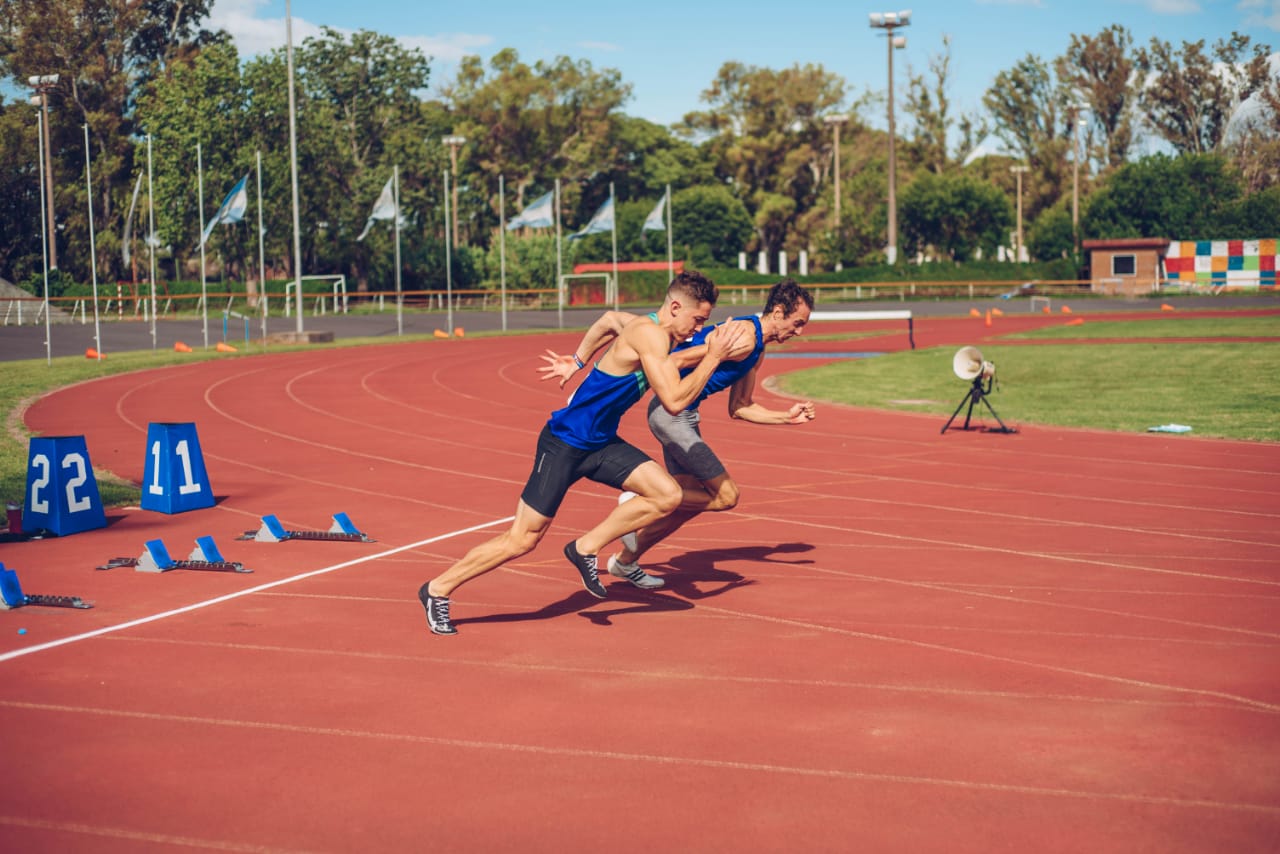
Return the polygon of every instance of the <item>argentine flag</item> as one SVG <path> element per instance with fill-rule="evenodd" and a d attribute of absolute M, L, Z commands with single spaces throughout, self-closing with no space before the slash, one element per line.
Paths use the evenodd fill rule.
<path fill-rule="evenodd" d="M 578 239 L 592 234 L 612 231 L 615 223 L 614 210 L 614 200 L 611 195 L 600 207 L 585 227 L 581 231 L 568 236 L 569 240 Z"/>
<path fill-rule="evenodd" d="M 539 228 L 554 226 L 553 192 L 548 192 L 529 205 L 516 217 L 507 224 L 507 230 L 512 230 L 520 227 Z"/>
<path fill-rule="evenodd" d="M 394 193 L 393 189 L 394 173 L 384 187 L 375 203 L 363 230 L 357 238 L 358 243 L 366 237 L 376 220 L 395 219 L 396 215 Z"/>
<path fill-rule="evenodd" d="M 646 218 L 641 228 L 642 231 L 649 230 L 666 231 L 665 219 L 666 197 L 665 193 L 656 206 Z"/>
<path fill-rule="evenodd" d="M 234 187 L 224 200 L 215 215 L 207 224 L 201 238 L 201 247 L 205 244 L 214 227 L 220 223 L 233 223 L 241 221 L 247 208 L 247 184 L 248 172 Z"/>

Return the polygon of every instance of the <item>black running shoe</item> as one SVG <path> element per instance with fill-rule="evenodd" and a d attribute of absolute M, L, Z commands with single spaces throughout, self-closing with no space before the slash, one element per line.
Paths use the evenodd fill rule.
<path fill-rule="evenodd" d="M 418 595 L 424 607 L 431 632 L 440 635 L 449 635 L 456 634 L 457 630 L 451 623 L 449 614 L 450 600 L 446 597 L 440 597 L 432 596 L 429 592 L 429 583 L 422 585 Z"/>
<path fill-rule="evenodd" d="M 581 555 L 577 550 L 574 541 L 570 541 L 564 548 L 564 554 L 579 572 L 584 586 L 589 593 L 598 598 L 603 599 L 607 597 L 607 590 L 599 581 L 596 555 Z"/>

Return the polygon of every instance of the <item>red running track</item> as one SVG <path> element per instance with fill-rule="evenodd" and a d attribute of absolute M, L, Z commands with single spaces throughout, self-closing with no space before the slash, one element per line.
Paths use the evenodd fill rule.
<path fill-rule="evenodd" d="M 585 594 L 559 548 L 608 509 L 613 492 L 587 483 L 572 495 L 542 547 L 455 595 L 456 638 L 430 636 L 415 596 L 418 585 L 505 523 L 526 475 L 537 430 L 565 393 L 534 378 L 542 347 L 571 347 L 577 333 L 380 346 L 210 362 L 95 381 L 48 395 L 25 414 L 35 432 L 85 435 L 94 465 L 140 481 L 148 421 L 195 421 L 218 506 L 173 516 L 131 509 L 108 511 L 109 527 L 60 539 L 0 546 L 0 560 L 21 573 L 26 592 L 78 595 L 97 603 L 89 612 L 31 607 L 0 613 L 0 742 L 6 773 L 0 792 L 0 849 L 8 851 L 493 851 L 1277 851 L 1280 829 L 1280 446 L 1023 426 L 1018 436 L 940 431 L 940 418 L 823 405 L 813 425 L 771 428 L 729 422 L 718 399 L 707 405 L 704 430 L 744 488 L 739 509 L 698 519 L 651 557 L 669 586 L 651 595 L 615 582 L 603 603 Z M 160 535 L 179 558 L 205 533 L 255 574 L 96 572 L 92 567 Z M 325 529 L 335 511 L 346 511 L 377 543 L 236 542 L 270 512 L 292 529 Z M 982 330 L 973 320 L 918 323 L 921 345 L 972 343 Z M 895 338 L 850 339 L 849 351 L 904 345 Z M 637 409 L 623 433 L 653 450 Z M 808 359 L 772 359 L 765 373 L 808 366 Z"/>

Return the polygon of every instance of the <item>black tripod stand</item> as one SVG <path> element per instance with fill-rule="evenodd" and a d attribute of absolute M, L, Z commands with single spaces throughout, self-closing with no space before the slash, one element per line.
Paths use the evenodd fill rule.
<path fill-rule="evenodd" d="M 987 399 L 991 391 L 994 380 L 994 375 L 987 377 L 985 389 L 983 385 L 983 375 L 974 378 L 970 389 L 955 410 L 940 432 L 945 433 L 967 402 L 968 408 L 962 430 L 969 430 L 971 417 L 974 407 L 981 401 L 1000 425 L 1000 429 L 990 429 L 989 432 L 1006 433 L 1017 433 L 1016 429 L 1010 428 L 1004 424 Z"/>

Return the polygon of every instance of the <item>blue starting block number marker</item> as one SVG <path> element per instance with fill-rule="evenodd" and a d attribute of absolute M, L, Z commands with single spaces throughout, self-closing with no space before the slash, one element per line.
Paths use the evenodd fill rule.
<path fill-rule="evenodd" d="M 106 526 L 105 515 L 83 435 L 58 437 L 35 437 L 30 440 L 23 530 L 34 532 L 43 529 L 60 536 Z"/>
<path fill-rule="evenodd" d="M 214 506 L 214 499 L 194 423 L 152 423 L 148 425 L 147 449 L 141 505 L 143 509 L 171 514 Z"/>

